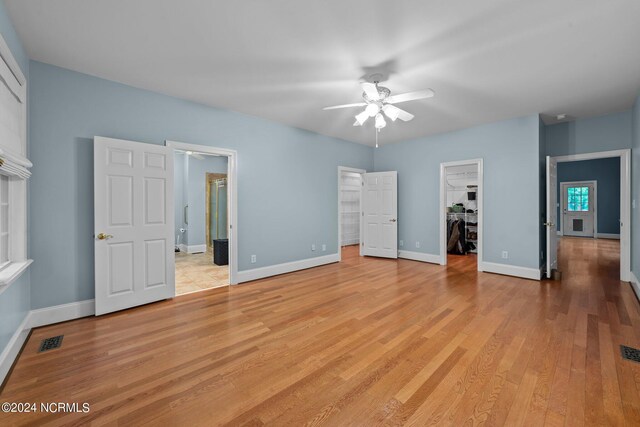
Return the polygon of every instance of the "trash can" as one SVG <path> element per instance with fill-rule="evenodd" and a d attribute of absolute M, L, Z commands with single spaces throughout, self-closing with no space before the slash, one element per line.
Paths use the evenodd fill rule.
<path fill-rule="evenodd" d="M 213 263 L 220 266 L 224 265 L 228 265 L 228 239 L 213 239 Z"/>

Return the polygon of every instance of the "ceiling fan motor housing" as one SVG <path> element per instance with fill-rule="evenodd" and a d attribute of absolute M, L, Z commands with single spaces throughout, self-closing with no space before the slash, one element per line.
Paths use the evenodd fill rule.
<path fill-rule="evenodd" d="M 364 91 L 362 95 L 364 100 L 369 103 L 372 102 L 381 102 L 386 99 L 390 94 L 390 90 L 387 88 L 382 86 L 378 86 L 376 83 L 376 87 L 378 91 L 379 97 L 379 99 L 375 100 L 370 99 Z"/>

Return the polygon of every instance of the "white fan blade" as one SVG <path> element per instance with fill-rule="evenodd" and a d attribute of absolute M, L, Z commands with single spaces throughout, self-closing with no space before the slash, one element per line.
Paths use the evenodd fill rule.
<path fill-rule="evenodd" d="M 414 117 L 414 115 L 401 109 L 399 109 L 399 113 L 398 118 L 406 122 L 412 120 Z"/>
<path fill-rule="evenodd" d="M 429 98 L 434 96 L 435 92 L 431 89 L 424 90 L 411 92 L 390 96 L 386 100 L 386 102 L 392 104 L 404 102 L 421 99 Z"/>
<path fill-rule="evenodd" d="M 383 108 L 385 115 L 393 121 L 399 118 L 404 121 L 409 121 L 413 119 L 414 115 L 403 110 L 390 104 L 386 104 Z"/>
<path fill-rule="evenodd" d="M 377 88 L 375 84 L 366 82 L 365 82 L 361 84 L 364 91 L 369 99 L 373 101 L 378 100 L 380 99 L 380 95 Z"/>
<path fill-rule="evenodd" d="M 332 106 L 323 108 L 323 110 L 328 110 L 346 108 L 355 107 L 359 107 L 367 105 L 366 103 L 362 102 L 361 103 L 357 103 L 340 105 Z"/>

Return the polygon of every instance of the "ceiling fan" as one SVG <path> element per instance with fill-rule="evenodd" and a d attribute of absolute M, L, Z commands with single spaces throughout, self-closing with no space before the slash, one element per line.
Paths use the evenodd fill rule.
<path fill-rule="evenodd" d="M 400 120 L 409 121 L 413 119 L 414 115 L 395 106 L 394 104 L 433 97 L 435 93 L 432 89 L 428 89 L 395 95 L 391 95 L 391 91 L 387 88 L 378 84 L 378 81 L 361 83 L 363 91 L 362 95 L 364 102 L 326 107 L 322 110 L 328 110 L 355 107 L 365 107 L 364 111 L 361 112 L 355 116 L 354 126 L 362 126 L 368 118 L 375 118 L 375 128 L 379 130 L 386 126 L 385 116 L 393 121 L 399 118 Z"/>

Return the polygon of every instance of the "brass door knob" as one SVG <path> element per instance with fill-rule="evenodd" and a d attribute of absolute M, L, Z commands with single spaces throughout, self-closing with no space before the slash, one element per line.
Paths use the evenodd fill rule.
<path fill-rule="evenodd" d="M 103 240 L 108 239 L 113 237 L 113 235 L 102 233 L 100 233 L 96 236 L 98 240 Z"/>

